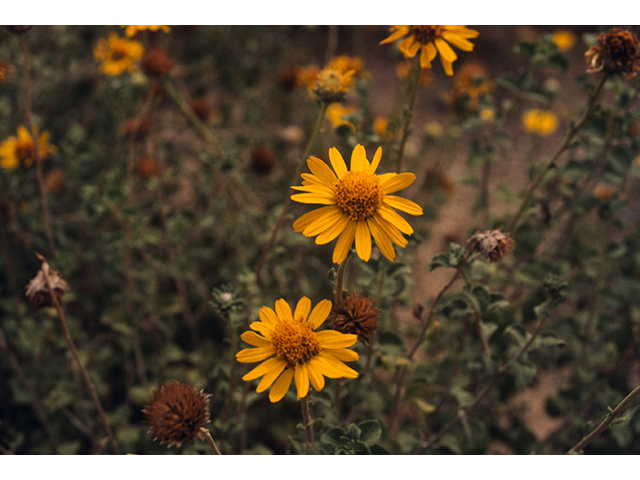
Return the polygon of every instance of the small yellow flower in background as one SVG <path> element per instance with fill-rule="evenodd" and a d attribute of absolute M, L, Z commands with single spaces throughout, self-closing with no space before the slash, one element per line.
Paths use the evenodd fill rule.
<path fill-rule="evenodd" d="M 369 74 L 364 67 L 362 60 L 358 57 L 351 57 L 347 55 L 341 55 L 334 58 L 327 67 L 328 68 L 336 69 L 342 73 L 353 71 L 353 78 L 368 78 Z"/>
<path fill-rule="evenodd" d="M 343 100 L 351 85 L 353 80 L 354 70 L 343 72 L 334 68 L 326 67 L 317 74 L 316 87 L 313 91 L 314 94 L 326 103 L 331 103 L 338 102 Z"/>
<path fill-rule="evenodd" d="M 492 122 L 495 118 L 495 111 L 492 109 L 488 108 L 484 108 L 480 110 L 479 115 L 482 120 L 486 122 Z"/>
<path fill-rule="evenodd" d="M 453 79 L 454 83 L 453 90 L 449 98 L 455 108 L 463 112 L 475 112 L 478 108 L 481 96 L 492 92 L 494 88 L 494 83 L 488 80 L 488 71 L 480 64 L 471 63 L 463 66 L 456 74 Z"/>
<path fill-rule="evenodd" d="M 355 131 L 355 127 L 352 122 L 343 119 L 343 117 L 347 115 L 356 111 L 356 108 L 352 106 L 345 106 L 339 103 L 333 103 L 327 107 L 326 117 L 332 124 L 333 128 L 337 128 L 343 125 L 347 126 L 353 131 Z"/>
<path fill-rule="evenodd" d="M 352 153 L 350 171 L 339 151 L 334 147 L 329 150 L 329 157 L 333 170 L 323 161 L 311 156 L 307 161 L 311 174 L 302 174 L 304 185 L 292 189 L 306 192 L 292 195 L 292 200 L 302 203 L 326 205 L 305 214 L 293 223 L 294 230 L 308 237 L 317 236 L 315 243 L 321 245 L 338 238 L 333 254 L 333 262 L 339 264 L 344 261 L 355 240 L 357 255 L 366 262 L 370 259 L 372 247 L 371 235 L 381 252 L 388 260 L 393 261 L 396 255 L 391 241 L 402 247 L 406 247 L 407 241 L 403 234 L 411 235 L 414 229 L 394 209 L 398 209 L 412 215 L 422 215 L 422 208 L 410 200 L 390 194 L 405 188 L 415 181 L 414 173 L 388 173 L 381 175 L 374 174 L 382 157 L 382 148 L 378 148 L 371 163 L 367 160 L 365 148 L 357 144 Z"/>
<path fill-rule="evenodd" d="M 382 140 L 386 141 L 390 141 L 392 138 L 392 134 L 389 130 L 389 122 L 387 118 L 383 117 L 375 117 L 372 128 L 374 133 L 379 136 Z"/>
<path fill-rule="evenodd" d="M 356 378 L 358 373 L 342 362 L 354 361 L 359 358 L 357 353 L 346 348 L 355 344 L 358 337 L 354 334 L 345 334 L 332 330 L 316 331 L 324 322 L 332 311 L 332 303 L 328 300 L 322 300 L 312 309 L 310 298 L 302 297 L 297 304 L 293 315 L 289 305 L 283 298 L 275 301 L 275 310 L 265 306 L 259 310 L 260 321 L 252 322 L 250 328 L 254 331 L 246 331 L 241 336 L 243 341 L 255 347 L 241 350 L 236 356 L 237 360 L 242 363 L 263 362 L 242 377 L 246 382 L 262 377 L 256 391 L 259 393 L 271 387 L 269 398 L 272 403 L 282 399 L 288 390 L 292 381 L 295 382 L 298 399 L 306 397 L 309 391 L 309 383 L 318 392 L 325 386 L 324 377 L 333 378 Z"/>
<path fill-rule="evenodd" d="M 137 69 L 135 62 L 141 58 L 144 52 L 144 47 L 140 42 L 123 38 L 112 32 L 107 39 L 99 39 L 94 49 L 94 58 L 101 62 L 100 71 L 106 75 L 115 76 L 119 75 L 127 71 L 133 72 Z"/>
<path fill-rule="evenodd" d="M 552 41 L 556 44 L 557 48 L 562 52 L 566 52 L 570 50 L 577 43 L 577 38 L 575 34 L 571 31 L 562 29 L 554 32 L 551 36 Z"/>
<path fill-rule="evenodd" d="M 420 51 L 420 64 L 422 68 L 431 68 L 431 62 L 439 52 L 442 65 L 447 75 L 453 75 L 452 63 L 458 58 L 456 54 L 448 43 L 464 51 L 472 51 L 474 46 L 468 39 L 477 37 L 479 33 L 462 25 L 394 25 L 390 28 L 391 35 L 379 44 L 390 43 L 402 37 L 407 36 L 400 45 L 400 49 L 406 58 L 412 58 Z"/>
<path fill-rule="evenodd" d="M 166 33 L 170 33 L 171 31 L 170 27 L 166 25 L 124 25 L 120 26 L 126 30 L 124 32 L 127 37 L 131 38 L 135 36 L 139 31 L 162 31 Z"/>
<path fill-rule="evenodd" d="M 17 136 L 12 136 L 0 143 L 0 166 L 8 170 L 16 168 L 21 163 L 28 167 L 32 165 L 35 159 L 35 153 L 34 142 L 28 130 L 23 126 L 19 126 L 17 130 Z M 35 133 L 38 139 L 38 152 L 41 159 L 45 159 L 57 152 L 57 147 L 48 143 L 50 135 L 49 132 L 44 132 L 38 136 L 38 130 L 35 128 Z"/>
<path fill-rule="evenodd" d="M 304 66 L 296 68 L 295 77 L 296 75 L 295 83 L 297 87 L 306 87 L 310 94 L 315 87 L 319 71 L 318 67 L 312 65 L 310 66 Z"/>
<path fill-rule="evenodd" d="M 536 109 L 530 109 L 525 112 L 522 118 L 523 126 L 528 132 L 537 134 L 541 136 L 545 136 L 553 134 L 556 131 L 558 123 L 557 117 L 553 112 Z"/>

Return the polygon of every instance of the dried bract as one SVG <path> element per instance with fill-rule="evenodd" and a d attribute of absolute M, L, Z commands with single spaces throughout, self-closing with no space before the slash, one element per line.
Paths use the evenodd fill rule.
<path fill-rule="evenodd" d="M 585 53 L 585 57 L 589 66 L 587 70 L 588 74 L 603 71 L 616 74 L 625 74 L 628 79 L 634 78 L 638 70 L 640 70 L 640 42 L 636 34 L 618 27 L 614 27 L 606 33 L 602 33 L 598 36 L 597 43 L 588 49 Z"/>
<path fill-rule="evenodd" d="M 378 321 L 380 317 L 379 308 L 373 307 L 374 299 L 354 293 L 350 293 L 345 299 L 343 299 L 335 306 L 332 314 L 333 318 L 333 328 L 341 333 L 354 334 L 358 336 L 359 341 L 367 345 L 378 326 Z"/>
<path fill-rule="evenodd" d="M 63 302 L 65 291 L 69 289 L 67 282 L 60 277 L 57 271 L 51 270 L 48 263 L 44 262 L 37 275 L 29 283 L 26 288 L 26 296 L 30 302 L 37 308 L 50 307 L 54 305 L 53 298 L 50 292 L 52 291 L 59 304 Z M 46 276 L 48 276 L 51 287 L 50 291 L 47 285 Z"/>
<path fill-rule="evenodd" d="M 168 448 L 174 445 L 179 448 L 184 441 L 193 442 L 203 425 L 209 422 L 209 415 L 207 404 L 210 396 L 195 387 L 190 386 L 174 380 L 172 383 L 168 383 L 155 390 L 150 404 L 145 406 L 142 411 L 145 416 L 144 422 L 150 425 L 149 433 L 154 434 L 154 440 L 159 439 L 161 444 L 168 443 Z"/>
<path fill-rule="evenodd" d="M 503 234 L 499 229 L 476 233 L 468 240 L 467 244 L 469 251 L 480 253 L 491 262 L 495 262 L 500 260 L 514 249 L 515 243 L 508 232 Z"/>

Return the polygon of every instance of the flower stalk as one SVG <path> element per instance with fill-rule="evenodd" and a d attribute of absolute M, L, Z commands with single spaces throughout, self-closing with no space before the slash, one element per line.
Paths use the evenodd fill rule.
<path fill-rule="evenodd" d="M 303 418 L 303 423 L 306 433 L 306 442 L 304 454 L 308 454 L 309 447 L 313 448 L 314 439 L 313 424 L 313 420 L 310 405 L 309 398 L 309 394 L 301 399 L 302 414 Z"/>
<path fill-rule="evenodd" d="M 211 448 L 216 455 L 222 455 L 215 442 L 209 430 L 203 427 L 201 427 L 197 435 L 203 441 L 209 444 Z"/>
<path fill-rule="evenodd" d="M 415 102 L 417 97 L 417 93 L 419 88 L 422 69 L 417 60 L 415 63 L 415 72 L 412 81 L 409 97 L 409 102 L 406 109 L 404 111 L 404 121 L 400 143 L 395 161 L 396 167 L 396 173 L 400 173 L 402 167 L 403 155 L 406 141 L 410 133 L 410 125 L 413 115 Z"/>

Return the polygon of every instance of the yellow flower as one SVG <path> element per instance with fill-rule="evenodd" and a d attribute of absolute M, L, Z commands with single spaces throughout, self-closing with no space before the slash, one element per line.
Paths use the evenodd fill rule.
<path fill-rule="evenodd" d="M 317 74 L 316 87 L 313 91 L 320 99 L 327 103 L 331 103 L 338 102 L 343 100 L 353 80 L 354 70 L 346 72 L 333 68 L 326 67 Z"/>
<path fill-rule="evenodd" d="M 357 378 L 357 372 L 344 364 L 345 361 L 354 361 L 359 358 L 357 353 L 346 348 L 355 344 L 358 337 L 354 334 L 345 334 L 332 330 L 316 331 L 326 319 L 332 310 L 332 303 L 328 300 L 321 300 L 312 311 L 310 298 L 302 297 L 297 304 L 293 316 L 290 306 L 283 298 L 275 301 L 275 310 L 265 306 L 259 310 L 260 321 L 252 322 L 250 328 L 254 331 L 246 331 L 241 336 L 243 341 L 255 347 L 241 350 L 236 356 L 237 360 L 242 363 L 263 362 L 242 377 L 246 382 L 262 377 L 256 391 L 261 392 L 271 387 L 269 398 L 272 403 L 282 399 L 288 390 L 292 381 L 295 382 L 298 399 L 306 397 L 309 392 L 309 382 L 317 392 L 325 386 L 324 376 L 331 378 Z"/>
<path fill-rule="evenodd" d="M 381 146 L 377 149 L 371 164 L 367 161 L 365 147 L 358 145 L 352 151 L 350 172 L 338 150 L 334 147 L 329 150 L 329 158 L 334 171 L 323 161 L 312 156 L 306 161 L 312 174 L 303 174 L 303 185 L 292 189 L 306 192 L 292 195 L 292 200 L 303 203 L 326 205 L 305 214 L 293 223 L 294 230 L 308 237 L 317 236 L 315 243 L 321 245 L 338 238 L 333 254 L 333 262 L 340 264 L 344 261 L 355 240 L 357 255 L 366 262 L 370 259 L 373 237 L 382 254 L 392 262 L 396 256 L 391 240 L 401 247 L 406 247 L 407 241 L 403 234 L 412 235 L 413 229 L 394 209 L 398 209 L 412 215 L 420 215 L 424 212 L 421 207 L 409 200 L 390 194 L 408 186 L 416 180 L 414 173 L 388 173 L 381 175 L 374 174 L 382 157 Z"/>
<path fill-rule="evenodd" d="M 332 124 L 333 128 L 337 128 L 344 125 L 351 129 L 353 131 L 355 131 L 355 127 L 352 122 L 344 120 L 342 117 L 356 111 L 356 108 L 351 106 L 347 107 L 339 103 L 332 103 L 327 109 L 326 113 L 326 117 Z"/>
<path fill-rule="evenodd" d="M 474 47 L 468 39 L 477 37 L 480 32 L 458 25 L 393 25 L 390 30 L 392 34 L 379 44 L 389 43 L 407 35 L 409 36 L 400 44 L 400 49 L 406 58 L 413 58 L 420 50 L 420 64 L 422 68 L 431 68 L 431 62 L 439 52 L 442 65 L 447 75 L 453 75 L 452 63 L 458 58 L 456 54 L 448 43 L 464 51 L 472 51 Z"/>
<path fill-rule="evenodd" d="M 553 134 L 556 131 L 558 122 L 557 117 L 553 112 L 536 109 L 530 109 L 525 112 L 522 118 L 523 126 L 528 132 L 537 134 L 541 136 L 545 136 Z"/>
<path fill-rule="evenodd" d="M 552 41 L 556 44 L 557 48 L 562 52 L 569 51 L 575 44 L 577 40 L 576 35 L 572 31 L 568 30 L 556 30 L 551 36 Z"/>
<path fill-rule="evenodd" d="M 33 139 L 27 129 L 23 126 L 19 126 L 17 132 L 17 136 L 9 137 L 0 144 L 0 166 L 5 169 L 14 169 L 21 163 L 28 167 L 31 166 L 35 158 L 35 152 Z M 35 134 L 38 139 L 38 152 L 41 159 L 45 159 L 57 151 L 58 148 L 48 143 L 49 137 L 49 132 L 44 132 L 38 136 L 38 130 L 35 128 Z"/>
<path fill-rule="evenodd" d="M 328 68 L 335 69 L 343 73 L 354 71 L 353 76 L 361 78 L 367 78 L 369 75 L 365 69 L 362 60 L 358 57 L 352 57 L 345 55 L 341 55 L 336 57 L 329 63 Z"/>
<path fill-rule="evenodd" d="M 385 117 L 375 117 L 372 128 L 375 134 L 379 136 L 382 140 L 386 141 L 390 141 L 393 137 L 392 138 L 392 133 L 389 129 L 389 120 Z"/>
<path fill-rule="evenodd" d="M 166 33 L 170 33 L 171 31 L 170 27 L 166 25 L 122 25 L 121 27 L 125 29 L 125 35 L 130 38 L 135 36 L 139 31 L 149 30 L 150 31 L 157 31 L 161 30 Z"/>
<path fill-rule="evenodd" d="M 140 59 L 144 52 L 144 47 L 140 42 L 123 38 L 112 32 L 107 39 L 99 39 L 94 49 L 94 58 L 102 63 L 99 70 L 106 75 L 116 76 L 121 74 L 126 71 L 135 71 L 137 67 L 134 62 Z"/>

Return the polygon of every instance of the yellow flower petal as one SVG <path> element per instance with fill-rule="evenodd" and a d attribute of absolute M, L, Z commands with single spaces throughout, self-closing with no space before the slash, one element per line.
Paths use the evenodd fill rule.
<path fill-rule="evenodd" d="M 267 347 L 271 345 L 271 341 L 264 337 L 259 335 L 252 331 L 246 331 L 241 335 L 241 339 L 246 343 L 253 346 L 258 347 Z"/>
<path fill-rule="evenodd" d="M 386 220 L 390 223 L 397 227 L 402 233 L 409 235 L 413 233 L 414 231 L 407 221 L 398 214 L 391 208 L 383 204 L 378 210 L 378 213 Z M 356 238 L 357 241 L 357 235 Z"/>
<path fill-rule="evenodd" d="M 292 322 L 293 318 L 290 306 L 285 300 L 281 298 L 275 302 L 275 308 L 277 316 L 283 321 Z"/>
<path fill-rule="evenodd" d="M 333 262 L 338 264 L 342 263 L 345 259 L 355 239 L 356 223 L 357 222 L 351 221 L 347 223 L 347 224 L 343 232 L 339 236 L 334 249 L 333 256 Z"/>
<path fill-rule="evenodd" d="M 275 312 L 271 308 L 267 307 L 262 307 L 259 312 L 259 317 L 262 322 L 267 325 L 271 327 L 275 326 L 279 321 Z"/>
<path fill-rule="evenodd" d="M 236 356 L 237 361 L 241 363 L 251 363 L 260 362 L 268 358 L 276 353 L 275 348 L 271 346 L 269 347 L 264 347 L 252 348 L 244 349 L 237 353 Z"/>
<path fill-rule="evenodd" d="M 370 230 L 370 231 L 377 245 L 381 252 L 389 261 L 394 261 L 396 254 L 392 244 L 389 238 L 377 222 L 375 218 L 371 218 L 366 220 Z"/>
<path fill-rule="evenodd" d="M 322 352 L 315 357 L 319 361 L 317 362 L 322 371 L 323 375 L 330 378 L 357 378 L 358 375 L 356 371 L 347 366 L 343 363 L 332 356 L 328 355 Z"/>
<path fill-rule="evenodd" d="M 269 400 L 273 403 L 277 402 L 282 399 L 288 390 L 294 375 L 293 369 L 287 368 L 282 374 L 275 382 L 272 387 L 269 394 Z"/>
<path fill-rule="evenodd" d="M 318 158 L 314 157 L 310 157 L 307 161 L 307 164 L 312 173 L 324 184 L 330 187 L 335 183 L 338 179 L 334 173 L 331 169 L 325 162 Z"/>
<path fill-rule="evenodd" d="M 334 206 L 325 206 L 327 207 L 322 207 L 304 214 L 293 223 L 294 231 L 299 233 L 318 219 L 324 216 L 326 213 L 331 212 L 336 210 L 340 211 Z"/>
<path fill-rule="evenodd" d="M 297 304 L 294 315 L 295 320 L 299 320 L 306 321 L 308 317 L 311 310 L 311 300 L 305 296 L 300 299 Z"/>
<path fill-rule="evenodd" d="M 311 384 L 316 391 L 321 391 L 325 384 L 324 377 L 321 372 L 321 368 L 317 366 L 317 362 L 314 356 L 307 364 L 309 377 Z"/>
<path fill-rule="evenodd" d="M 357 144 L 354 148 L 352 152 L 351 161 L 351 171 L 366 171 L 369 169 L 369 165 L 368 161 L 366 157 L 366 150 L 361 144 Z"/>
<path fill-rule="evenodd" d="M 446 41 L 441 38 L 435 38 L 434 42 L 437 48 L 437 49 L 443 59 L 444 58 L 447 62 L 452 62 L 456 60 L 457 56 L 456 54 Z"/>
<path fill-rule="evenodd" d="M 329 155 L 330 161 L 334 171 L 335 171 L 338 178 L 340 178 L 346 174 L 348 170 L 345 162 L 342 156 L 335 146 L 329 149 Z"/>
<path fill-rule="evenodd" d="M 383 202 L 388 205 L 411 215 L 422 215 L 423 211 L 422 207 L 411 201 L 402 197 L 391 195 L 386 195 Z"/>
<path fill-rule="evenodd" d="M 355 361 L 359 359 L 359 356 L 357 352 L 344 348 L 338 349 L 327 349 L 323 352 L 341 361 Z"/>
<path fill-rule="evenodd" d="M 266 360 L 263 364 L 270 362 L 270 369 L 266 372 L 256 388 L 256 392 L 260 393 L 268 389 L 287 366 L 286 361 L 276 357 L 277 358 Z M 245 378 L 246 374 L 243 380 L 250 380 Z"/>
<path fill-rule="evenodd" d="M 346 334 L 333 330 L 325 330 L 317 333 L 319 341 L 323 349 L 339 349 L 349 347 L 353 345 L 357 342 L 357 335 L 351 334 Z"/>
<path fill-rule="evenodd" d="M 302 364 L 295 367 L 294 372 L 294 379 L 297 391 L 297 399 L 304 398 L 308 394 L 309 386 L 309 377 L 307 369 L 305 364 Z"/>
<path fill-rule="evenodd" d="M 366 221 L 362 220 L 356 223 L 355 239 L 356 251 L 359 257 L 364 261 L 369 261 L 371 253 L 372 248 L 371 241 L 371 236 L 369 230 L 367 226 Z"/>
<path fill-rule="evenodd" d="M 325 214 L 319 217 L 306 227 L 302 232 L 306 237 L 311 237 L 322 233 L 333 228 L 340 228 L 335 226 L 340 224 L 341 220 L 345 217 L 341 210 L 336 207 L 328 207 L 332 209 L 327 211 L 326 210 Z M 336 238 L 337 234 L 330 239 Z"/>
<path fill-rule="evenodd" d="M 319 302 L 314 308 L 311 312 L 308 321 L 312 326 L 314 330 L 318 328 L 326 319 L 330 313 L 332 308 L 332 302 L 326 299 Z"/>
<path fill-rule="evenodd" d="M 405 172 L 393 176 L 381 183 L 381 184 L 386 195 L 402 189 L 410 185 L 414 182 L 416 177 L 413 173 Z"/>
<path fill-rule="evenodd" d="M 378 147 L 378 148 L 375 153 L 370 166 L 369 171 L 371 175 L 375 174 L 380 162 L 382 154 L 382 147 Z"/>
<path fill-rule="evenodd" d="M 456 31 L 444 31 L 442 34 L 442 38 L 456 47 L 464 51 L 472 51 L 474 47 L 472 43 L 464 38 Z"/>
<path fill-rule="evenodd" d="M 315 193 L 303 193 L 301 194 L 295 194 L 291 196 L 292 200 L 302 203 L 316 204 L 331 205 L 335 205 L 335 199 L 328 196 Z"/>
<path fill-rule="evenodd" d="M 344 231 L 347 226 L 351 221 L 348 216 L 341 213 L 341 217 L 333 224 L 328 227 L 325 231 L 318 235 L 315 241 L 316 244 L 321 245 L 325 244 L 333 240 Z"/>
<path fill-rule="evenodd" d="M 374 218 L 378 224 L 387 236 L 395 243 L 401 247 L 405 247 L 407 243 L 406 239 L 398 228 L 390 222 L 384 219 L 379 213 L 375 213 Z"/>
<path fill-rule="evenodd" d="M 268 323 L 266 323 L 259 321 L 255 321 L 257 322 L 252 322 L 249 326 L 251 329 L 257 332 L 262 334 L 264 337 L 269 338 L 273 329 L 273 325 Z"/>
<path fill-rule="evenodd" d="M 277 371 L 276 378 L 286 365 L 285 361 L 277 357 L 276 357 L 265 360 L 242 377 L 242 379 L 246 381 L 250 381 L 260 377 L 270 372 Z M 274 377 L 269 384 L 273 383 Z"/>

